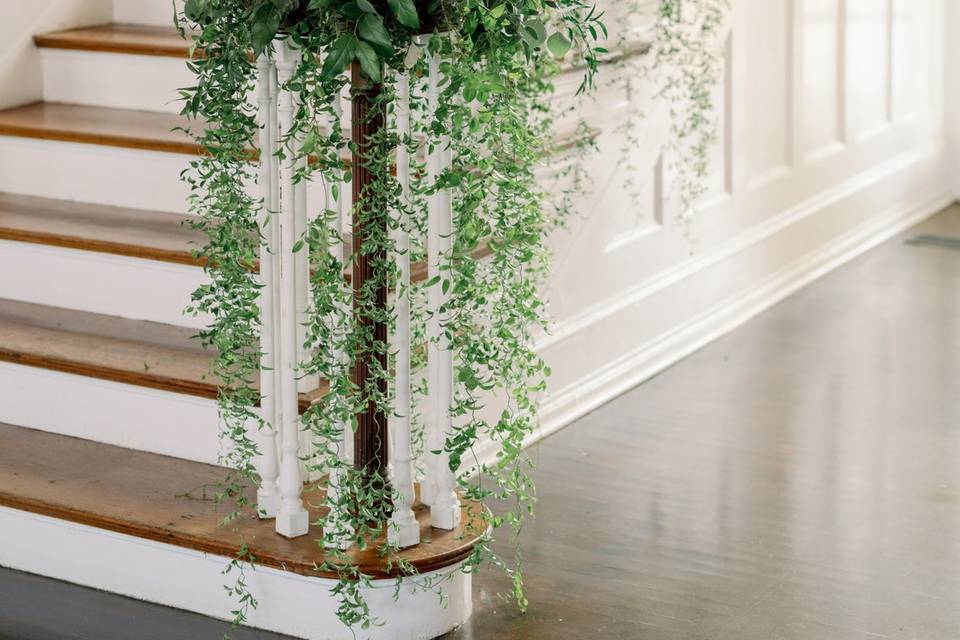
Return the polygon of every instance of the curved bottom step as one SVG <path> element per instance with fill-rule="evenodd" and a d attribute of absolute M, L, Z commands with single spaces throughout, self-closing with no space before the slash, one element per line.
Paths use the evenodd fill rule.
<path fill-rule="evenodd" d="M 237 603 L 222 588 L 231 578 L 222 574 L 227 558 L 0 506 L 0 530 L 4 531 L 4 544 L 0 546 L 0 565 L 207 615 L 228 621 Z M 472 575 L 461 570 L 462 562 L 418 576 L 418 582 L 404 586 L 395 601 L 395 580 L 380 580 L 364 593 L 377 618 L 387 625 L 372 627 L 356 636 L 336 618 L 337 601 L 328 593 L 336 581 L 326 578 L 312 578 L 268 567 L 259 567 L 246 573 L 246 580 L 259 605 L 249 616 L 249 626 L 312 640 L 355 640 L 358 636 L 375 640 L 423 640 L 439 636 L 464 623 L 471 614 Z M 445 602 L 417 585 L 425 579 L 443 583 Z"/>
<path fill-rule="evenodd" d="M 20 427 L 0 424 L 0 527 L 4 533 L 0 553 L 0 565 L 81 584 L 226 620 L 237 604 L 222 588 L 234 578 L 222 572 L 243 541 L 258 559 L 256 569 L 246 571 L 246 581 L 259 605 L 248 617 L 252 626 L 310 639 L 352 639 L 355 635 L 336 618 L 337 600 L 329 592 L 336 582 L 332 575 L 315 570 L 324 557 L 312 534 L 290 541 L 273 533 L 273 522 L 245 516 L 228 529 L 218 525 L 229 510 L 213 501 L 216 485 L 224 480 L 223 468 Z M 471 611 L 471 576 L 462 570 L 480 535 L 479 504 L 465 503 L 462 527 L 450 532 L 430 528 L 428 510 L 419 504 L 414 507 L 420 522 L 422 543 L 399 553 L 421 573 L 403 581 L 396 601 L 394 596 L 397 583 L 390 566 L 373 549 L 352 554 L 363 572 L 378 577 L 365 592 L 375 618 L 389 623 L 363 632 L 364 638 L 421 639 L 439 636 L 465 621 Z M 322 503 L 323 488 L 310 486 L 303 495 L 308 506 Z M 442 584 L 444 600 L 423 585 Z M 312 521 L 321 520 L 323 509 L 311 508 Z"/>

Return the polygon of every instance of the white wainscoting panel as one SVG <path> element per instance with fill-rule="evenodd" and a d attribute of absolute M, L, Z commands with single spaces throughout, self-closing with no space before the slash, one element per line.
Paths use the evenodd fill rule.
<path fill-rule="evenodd" d="M 960 17 L 948 0 L 733 0 L 724 77 L 717 96 L 719 134 L 708 191 L 692 223 L 679 222 L 669 172 L 664 178 L 663 227 L 649 229 L 655 203 L 647 194 L 634 202 L 617 185 L 623 178 L 614 123 L 599 121 L 601 153 L 592 166 L 595 188 L 581 207 L 581 215 L 554 236 L 555 269 L 546 291 L 555 322 L 539 347 L 554 371 L 535 440 L 599 405 L 749 318 L 819 276 L 954 201 L 949 159 L 956 151 L 944 139 L 946 13 Z M 651 184 L 672 159 L 658 154 L 666 125 L 653 102 L 641 137 L 650 147 L 637 150 L 630 163 L 648 173 L 632 179 Z M 960 90 L 951 78 L 949 99 L 960 105 Z"/>

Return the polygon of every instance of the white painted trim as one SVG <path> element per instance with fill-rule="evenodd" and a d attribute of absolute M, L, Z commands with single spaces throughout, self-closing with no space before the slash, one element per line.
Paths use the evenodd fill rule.
<path fill-rule="evenodd" d="M 229 559 L 222 557 L 0 506 L 0 531 L 5 531 L 0 551 L 0 565 L 191 611 L 219 619 L 228 619 L 235 603 L 221 587 L 232 578 L 221 574 Z M 354 636 L 335 616 L 336 600 L 328 593 L 337 581 L 303 576 L 265 567 L 247 571 L 247 584 L 260 604 L 250 615 L 250 626 L 314 640 L 354 640 Z M 355 637 L 373 640 L 425 640 L 447 632 L 469 619 L 472 607 L 471 592 L 472 576 L 462 571 L 459 564 L 419 578 L 450 576 L 445 585 L 446 607 L 435 593 L 416 589 L 413 583 L 401 588 L 398 601 L 394 601 L 395 580 L 378 581 L 364 593 L 376 616 L 390 623 L 361 632 Z"/>
<path fill-rule="evenodd" d="M 555 325 L 550 332 L 537 340 L 537 350 L 542 351 L 638 303 L 642 300 L 760 243 L 783 231 L 789 227 L 839 202 L 935 157 L 944 151 L 941 146 L 933 146 L 899 155 L 836 186 L 783 211 L 726 242 L 660 273 L 631 289 L 590 307 L 573 317 Z"/>
<path fill-rule="evenodd" d="M 663 335 L 637 346 L 619 358 L 550 394 L 541 405 L 539 428 L 525 440 L 525 447 L 535 443 L 662 371 L 774 305 L 818 278 L 943 209 L 955 200 L 952 194 L 941 191 L 933 194 L 926 193 L 908 202 L 897 204 L 847 232 L 838 235 L 830 242 L 709 308 Z M 848 188 L 816 201 L 821 205 L 794 208 L 774 218 L 778 224 L 762 225 L 767 232 L 761 235 L 755 231 L 756 240 L 735 251 L 723 251 L 723 257 L 729 257 L 775 234 L 770 228 L 781 230 L 801 219 L 856 193 L 858 189 Z M 497 448 L 488 440 L 476 447 L 476 460 L 488 464 L 494 461 Z M 629 305 L 623 304 L 608 313 L 598 313 L 576 325 L 576 331 L 584 331 Z M 691 276 L 724 259 L 715 255 L 710 262 L 692 261 L 701 265 L 696 271 L 680 270 L 684 277 Z M 648 285 L 637 290 L 647 294 L 631 296 L 631 304 L 636 304 L 652 292 Z M 675 275 L 657 288 L 664 288 L 682 279 Z M 550 346 L 570 336 L 571 332 L 549 341 Z"/>
<path fill-rule="evenodd" d="M 188 155 L 50 140 L 42 140 L 0 135 L 0 191 L 12 193 L 125 207 L 186 213 L 189 187 L 180 181 L 180 173 L 187 168 L 191 159 Z"/>

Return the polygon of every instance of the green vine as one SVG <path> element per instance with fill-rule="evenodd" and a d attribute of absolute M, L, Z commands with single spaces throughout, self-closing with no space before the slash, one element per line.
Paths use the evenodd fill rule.
<path fill-rule="evenodd" d="M 479 543 L 463 568 L 471 572 L 486 560 L 508 572 L 518 607 L 527 609 L 518 537 L 536 499 L 523 446 L 537 427 L 537 402 L 550 371 L 534 348 L 534 335 L 546 326 L 546 310 L 538 294 L 548 267 L 547 237 L 570 212 L 586 178 L 579 160 L 593 148 L 594 133 L 582 124 L 569 140 L 556 141 L 549 101 L 557 75 L 575 68 L 583 73 L 578 93 L 591 89 L 606 49 L 597 44 L 607 35 L 600 12 L 584 0 L 187 0 L 179 23 L 194 33 L 196 85 L 183 90 L 184 113 L 203 123 L 192 134 L 204 150 L 183 176 L 191 188 L 191 207 L 209 241 L 200 253 L 211 282 L 195 291 L 192 309 L 213 317 L 200 337 L 217 352 L 213 370 L 221 385 L 219 408 L 225 449 L 222 462 L 232 470 L 220 493 L 233 504 L 227 524 L 257 508 L 247 496 L 259 481 L 252 461 L 259 455 L 248 425 L 268 428 L 254 411 L 260 394 L 252 383 L 260 366 L 257 262 L 262 238 L 257 220 L 265 204 L 247 195 L 257 173 L 253 152 L 258 135 L 256 108 L 249 100 L 256 80 L 255 59 L 284 38 L 304 55 L 285 87 L 299 95 L 291 129 L 277 155 L 299 167 L 295 180 L 323 185 L 331 198 L 311 212 L 308 228 L 293 249 L 307 252 L 312 266 L 303 373 L 325 379 L 330 391 L 300 418 L 315 448 L 304 456 L 311 474 L 330 478 L 324 505 L 331 515 L 315 524 L 325 558 L 317 570 L 336 573 L 337 616 L 349 627 L 362 630 L 381 622 L 363 597 L 373 578 L 356 565 L 353 554 L 374 547 L 402 584 L 442 593 L 444 579 L 426 579 L 385 540 L 395 495 L 384 475 L 345 464 L 341 445 L 356 429 L 358 410 L 371 404 L 391 417 L 398 413 L 391 384 L 393 350 L 358 315 L 396 328 L 394 305 L 377 299 L 382 287 L 411 302 L 414 366 L 422 371 L 428 346 L 426 297 L 432 287 L 441 287 L 451 298 L 439 312 L 442 330 L 455 361 L 454 427 L 441 444 L 466 500 L 505 503 L 502 509 L 477 513 Z M 716 134 L 711 95 L 720 75 L 711 43 L 722 22 L 727 0 L 660 0 L 651 62 L 660 74 L 657 93 L 671 105 L 672 127 L 669 146 L 685 216 L 702 192 L 708 149 Z M 392 231 L 403 227 L 410 235 L 410 260 L 425 261 L 427 200 L 441 189 L 451 193 L 455 233 L 440 276 L 399 288 L 396 248 Z M 337 111 L 341 93 L 361 91 L 342 72 L 355 62 L 365 85 L 375 85 L 370 113 L 388 122 L 359 150 L 345 137 Z M 360 168 L 344 160 L 355 152 L 373 179 L 352 211 L 355 228 L 366 229 L 362 244 L 347 258 L 336 209 L 345 206 L 343 188 Z M 256 601 L 247 588 L 243 570 L 254 558 L 246 540 L 226 570 L 237 575 L 228 591 L 238 600 L 233 622 L 242 624 Z M 394 126 L 398 74 L 410 79 L 411 134 L 403 138 Z M 359 256 L 373 261 L 373 277 L 353 291 L 343 277 Z M 401 146 L 411 152 L 410 192 L 406 198 L 392 169 Z M 537 171 L 562 156 L 575 159 L 555 173 L 567 186 L 548 191 Z M 449 148 L 452 163 L 438 176 L 427 171 L 423 151 Z M 427 454 L 423 418 L 415 404 L 412 417 L 414 454 L 421 463 Z M 499 528 L 506 527 L 515 542 L 512 558 L 497 557 L 490 545 Z M 428 60 L 439 59 L 440 81 L 436 109 L 427 100 Z M 351 377 L 351 364 L 360 358 L 370 363 L 370 384 L 358 389 Z M 496 445 L 494 461 L 479 459 L 478 443 Z M 628 70 L 645 57 L 622 55 L 615 62 Z M 423 399 L 429 391 L 422 377 L 415 380 L 414 398 Z"/>
<path fill-rule="evenodd" d="M 184 112 L 205 124 L 195 136 L 205 151 L 184 175 L 192 190 L 191 205 L 209 239 L 201 254 L 212 282 L 195 292 L 193 310 L 210 314 L 214 321 L 201 335 L 218 352 L 213 371 L 221 382 L 220 415 L 227 447 L 222 461 L 233 470 L 222 495 L 235 500 L 231 521 L 249 509 L 248 489 L 259 482 L 252 462 L 258 453 L 247 427 L 252 423 L 265 427 L 253 411 L 259 395 L 251 383 L 259 367 L 258 283 L 253 270 L 261 244 L 257 216 L 263 204 L 249 197 L 245 188 L 255 180 L 256 111 L 249 98 L 256 77 L 254 59 L 283 37 L 304 54 L 286 87 L 300 95 L 292 128 L 277 154 L 289 161 L 302 161 L 295 180 L 325 184 L 334 199 L 312 214 L 309 228 L 293 249 L 309 252 L 312 269 L 306 343 L 309 360 L 299 364 L 302 373 L 320 375 L 331 391 L 301 417 L 301 426 L 312 434 L 315 450 L 306 456 L 311 471 L 332 477 L 325 505 L 332 515 L 321 523 L 325 560 L 318 570 L 337 572 L 338 617 L 349 627 L 364 629 L 379 622 L 362 595 L 370 580 L 352 560 L 354 552 L 376 545 L 386 564 L 420 588 L 442 592 L 443 579 L 427 580 L 384 542 L 394 496 L 385 477 L 344 464 L 340 449 L 344 436 L 354 431 L 359 408 L 372 404 L 389 415 L 396 414 L 390 376 L 392 352 L 353 313 L 394 326 L 394 306 L 377 302 L 378 289 L 388 287 L 411 300 L 415 352 L 422 367 L 427 338 L 425 296 L 432 286 L 451 292 L 450 304 L 438 311 L 456 363 L 455 427 L 442 444 L 467 499 L 510 501 L 505 516 L 482 510 L 476 534 L 482 539 L 463 569 L 469 571 L 488 558 L 511 573 L 517 603 L 525 609 L 519 551 L 510 562 L 492 555 L 489 532 L 507 523 L 517 535 L 535 500 L 522 445 L 536 425 L 535 397 L 543 390 L 549 370 L 533 349 L 534 330 L 545 325 L 545 311 L 536 291 L 546 267 L 545 239 L 564 204 L 552 209 L 534 173 L 555 152 L 546 100 L 562 58 L 576 59 L 584 71 L 581 91 L 591 88 L 603 49 L 595 43 L 606 34 L 599 12 L 580 0 L 187 0 L 180 23 L 194 32 L 196 86 L 184 89 Z M 371 136 L 365 149 L 357 150 L 343 135 L 334 105 L 347 82 L 341 71 L 358 63 L 366 82 L 379 85 L 370 111 L 388 119 L 394 115 L 397 73 L 410 77 L 411 136 L 403 140 L 390 125 Z M 411 233 L 411 259 L 425 257 L 426 199 L 442 188 L 450 192 L 454 206 L 454 242 L 441 277 L 397 290 L 396 248 L 390 231 L 402 226 Z M 354 151 L 374 178 L 361 197 L 366 206 L 353 208 L 354 225 L 368 230 L 351 261 L 361 255 L 374 262 L 374 276 L 355 292 L 346 287 L 342 273 L 351 266 L 338 249 L 344 242 L 332 204 L 344 201 L 339 186 L 350 182 L 356 169 L 342 159 Z M 255 600 L 247 590 L 242 568 L 253 557 L 245 543 L 229 568 L 240 575 L 229 591 L 239 600 L 234 622 L 243 623 Z M 391 168 L 400 144 L 412 152 L 411 198 L 405 200 Z M 449 144 L 453 163 L 437 177 L 429 175 L 417 151 Z M 426 100 L 426 64 L 431 55 L 440 58 L 440 94 L 435 111 Z M 371 363 L 371 383 L 359 390 L 350 378 L 350 364 L 359 357 Z M 483 464 L 474 453 L 480 439 L 498 444 L 495 463 Z M 414 449 L 424 455 L 423 417 L 414 413 Z M 503 410 L 492 420 L 483 410 L 496 406 Z M 420 382 L 417 397 L 428 391 Z"/>
<path fill-rule="evenodd" d="M 668 105 L 670 120 L 670 131 L 663 150 L 673 177 L 673 190 L 678 198 L 682 221 L 689 222 L 695 212 L 697 202 L 705 193 L 704 181 L 710 169 L 710 149 L 716 140 L 718 126 L 714 96 L 722 77 L 721 53 L 717 49 L 730 7 L 730 0 L 658 0 L 649 55 L 643 55 L 638 51 L 631 52 L 627 34 L 621 35 L 618 50 L 626 52 L 617 59 L 617 82 L 621 85 L 628 103 L 627 117 L 619 130 L 622 136 L 621 161 L 626 173 L 625 187 L 634 199 L 638 199 L 641 186 L 634 180 L 641 170 L 630 161 L 631 154 L 642 142 L 638 123 L 643 115 L 643 82 L 654 87 L 654 97 Z M 643 20 L 649 3 L 641 0 L 617 0 L 627 22 Z"/>

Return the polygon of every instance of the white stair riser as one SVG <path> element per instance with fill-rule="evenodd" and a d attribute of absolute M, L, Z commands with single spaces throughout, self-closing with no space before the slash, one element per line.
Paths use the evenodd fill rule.
<path fill-rule="evenodd" d="M 180 58 L 54 49 L 41 49 L 44 101 L 58 102 L 148 111 L 179 112 L 182 106 L 178 90 L 195 83 L 195 78 L 186 65 L 186 61 Z"/>
<path fill-rule="evenodd" d="M 146 451 L 207 463 L 216 464 L 221 450 L 218 434 L 218 420 L 216 402 L 212 400 L 0 361 L 0 422 Z"/>
<path fill-rule="evenodd" d="M 178 213 L 186 213 L 189 189 L 179 178 L 181 171 L 187 167 L 191 157 L 186 155 L 65 142 L 0 136 L 0 191 L 51 198 Z"/>
<path fill-rule="evenodd" d="M 221 574 L 230 559 L 5 507 L 0 507 L 0 530 L 4 531 L 4 544 L 0 546 L 0 565 L 228 620 L 237 603 L 222 589 L 234 576 Z M 443 585 L 444 601 L 434 592 L 407 584 L 395 592 L 396 580 L 380 580 L 362 590 L 374 616 L 389 623 L 353 633 L 336 620 L 337 600 L 329 594 L 336 581 L 302 576 L 263 566 L 246 573 L 247 584 L 259 604 L 250 614 L 249 625 L 312 640 L 352 640 L 357 637 L 373 640 L 421 640 L 437 637 L 466 622 L 471 612 L 471 574 L 463 571 L 461 564 L 415 577 L 415 586 L 428 580 Z"/>
<path fill-rule="evenodd" d="M 55 199 L 70 200 L 115 206 L 182 213 L 188 213 L 189 188 L 180 178 L 181 171 L 188 168 L 192 155 L 113 147 L 101 145 L 0 136 L 0 191 Z M 308 215 L 313 216 L 324 204 L 323 188 L 318 180 L 308 185 L 307 194 Z M 248 190 L 253 198 L 259 197 L 258 187 L 252 183 Z M 346 210 L 350 207 L 349 184 L 344 195 Z"/>
<path fill-rule="evenodd" d="M 201 268 L 71 249 L 10 241 L 0 241 L 0 272 L 7 274 L 0 282 L 0 298 L 17 300 L 128 318 L 199 328 L 209 325 L 209 317 L 188 315 L 183 312 L 190 301 L 190 294 L 208 280 Z"/>

